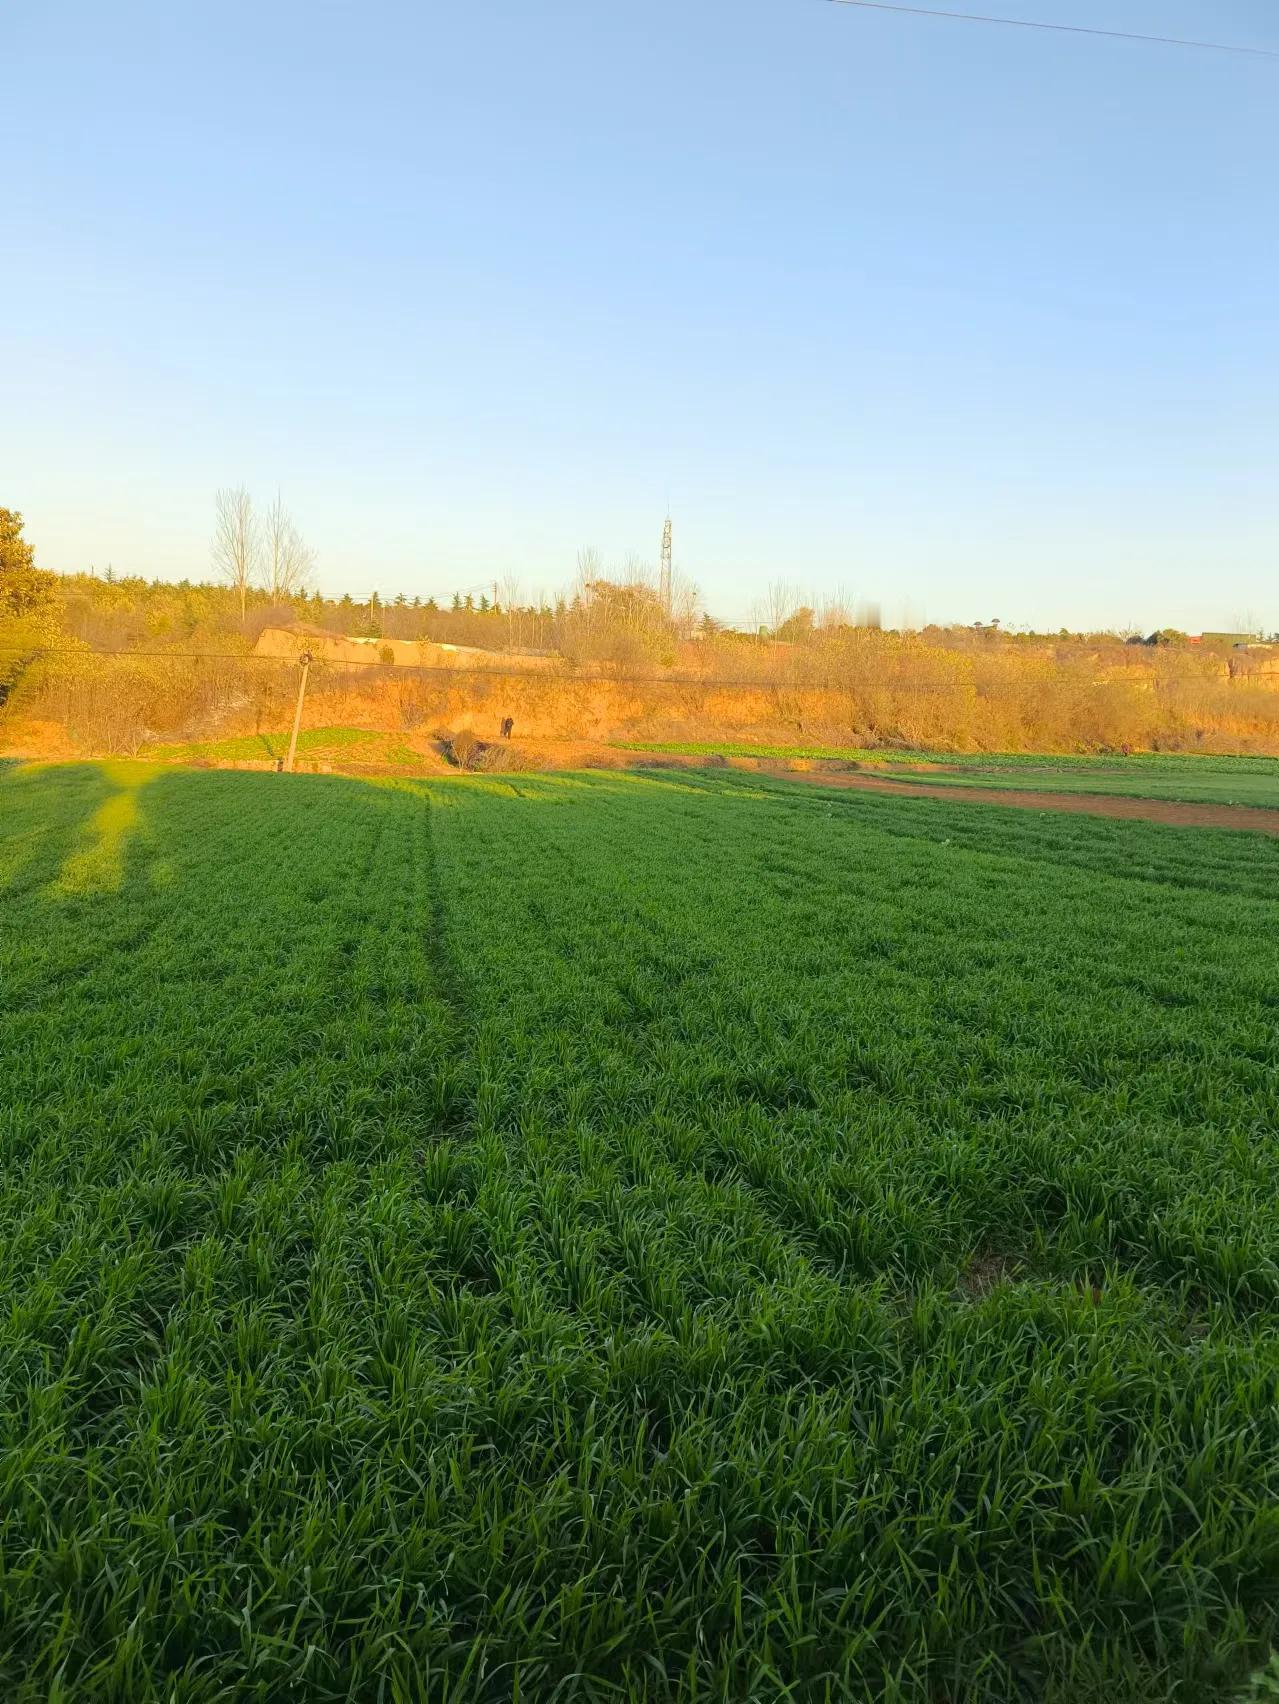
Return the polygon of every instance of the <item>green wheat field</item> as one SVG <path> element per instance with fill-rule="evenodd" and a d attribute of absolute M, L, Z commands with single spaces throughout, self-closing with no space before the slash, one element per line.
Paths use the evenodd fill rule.
<path fill-rule="evenodd" d="M 0 781 L 0 1697 L 22 1701 L 572 1701 L 881 1700 L 928 1704 L 1195 1704 L 1263 1695 L 1279 1610 L 1279 842 L 1256 834 L 1013 812 L 967 802 L 837 793 L 730 771 L 371 781 L 116 764 L 8 768 Z"/>
<path fill-rule="evenodd" d="M 740 756 L 769 759 L 843 760 L 906 782 L 1056 793 L 1077 793 L 1216 805 L 1246 805 L 1279 809 L 1279 758 L 1143 752 L 1129 757 L 1011 754 L 947 754 L 817 746 L 772 747 L 728 742 L 672 742 L 618 744 L 625 750 L 712 758 Z M 167 748 L 174 755 L 194 755 L 203 748 Z"/>

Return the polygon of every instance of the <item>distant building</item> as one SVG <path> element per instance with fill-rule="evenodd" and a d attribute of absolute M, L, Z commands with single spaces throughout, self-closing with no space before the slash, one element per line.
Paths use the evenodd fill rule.
<path fill-rule="evenodd" d="M 408 640 L 336 634 L 305 621 L 263 628 L 253 651 L 256 656 L 293 660 L 304 650 L 316 660 L 337 668 L 356 668 L 372 665 L 418 668 L 516 669 L 534 671 L 552 666 L 551 659 L 425 640 Z"/>

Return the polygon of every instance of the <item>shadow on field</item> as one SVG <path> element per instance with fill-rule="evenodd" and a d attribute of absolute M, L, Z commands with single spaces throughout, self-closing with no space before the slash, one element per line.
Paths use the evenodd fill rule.
<path fill-rule="evenodd" d="M 118 892 L 124 877 L 124 857 L 142 825 L 138 795 L 160 777 L 154 766 L 133 762 L 114 762 L 101 765 L 103 774 L 114 790 L 87 823 L 81 847 L 67 857 L 50 889 L 51 898 L 86 892 Z"/>
<path fill-rule="evenodd" d="M 94 763 L 60 765 L 5 761 L 0 767 L 0 886 L 23 892 L 31 885 L 43 887 L 55 882 L 64 863 L 83 845 L 88 823 L 96 811 L 104 806 L 115 790 L 102 765 Z"/>

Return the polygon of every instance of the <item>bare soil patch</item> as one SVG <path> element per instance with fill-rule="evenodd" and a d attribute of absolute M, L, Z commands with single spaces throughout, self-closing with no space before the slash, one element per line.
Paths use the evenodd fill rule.
<path fill-rule="evenodd" d="M 1262 807 L 1198 804 L 1108 795 L 1023 792 L 1002 789 L 962 788 L 845 772 L 799 773 L 774 765 L 760 765 L 766 773 L 799 784 L 814 784 L 828 788 L 871 791 L 905 797 L 940 799 L 952 803 L 980 803 L 1045 813 L 1051 811 L 1104 816 L 1117 819 L 1144 820 L 1176 826 L 1244 830 L 1279 837 L 1279 810 Z"/>

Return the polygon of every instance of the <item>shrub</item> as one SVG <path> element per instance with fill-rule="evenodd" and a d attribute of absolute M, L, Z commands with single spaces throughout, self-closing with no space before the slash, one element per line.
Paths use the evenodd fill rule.
<path fill-rule="evenodd" d="M 450 737 L 446 743 L 446 755 L 451 762 L 461 769 L 474 769 L 486 748 L 469 727 L 464 729 Z"/>

